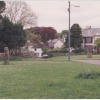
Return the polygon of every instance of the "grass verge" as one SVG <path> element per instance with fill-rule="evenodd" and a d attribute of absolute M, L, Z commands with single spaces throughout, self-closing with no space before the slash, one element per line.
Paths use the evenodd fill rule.
<path fill-rule="evenodd" d="M 78 62 L 73 61 L 61 60 L 54 60 L 54 61 L 47 59 L 49 60 L 32 60 L 32 59 L 30 60 L 16 61 L 10 62 L 10 65 L 2 65 L 3 62 L 0 62 L 0 98 L 3 99 L 74 99 L 84 98 L 89 99 L 99 99 L 100 97 L 100 79 L 98 78 L 94 80 L 90 79 L 86 80 L 82 79 L 78 79 L 74 77 L 76 76 L 83 72 L 92 71 L 98 72 L 100 70 L 100 66 L 99 65 L 95 65 Z"/>

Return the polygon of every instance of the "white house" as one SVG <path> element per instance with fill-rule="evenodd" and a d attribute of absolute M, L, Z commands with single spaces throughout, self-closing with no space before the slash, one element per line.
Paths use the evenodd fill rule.
<path fill-rule="evenodd" d="M 92 45 L 93 47 L 97 44 L 95 44 L 95 40 L 98 38 L 100 38 L 100 28 L 92 28 L 90 27 L 92 26 L 88 27 L 82 30 L 83 41 L 82 46 L 85 47 L 88 45 Z"/>
<path fill-rule="evenodd" d="M 58 38 L 60 39 L 55 39 L 51 40 L 51 38 L 48 42 L 48 46 L 51 48 L 59 48 L 63 47 L 64 43 L 64 39 L 62 39 Z"/>
<path fill-rule="evenodd" d="M 61 37 L 63 38 L 53 39 L 54 40 L 50 39 L 48 42 L 48 46 L 53 49 L 54 48 L 62 48 L 64 45 L 65 41 L 65 37 Z"/>
<path fill-rule="evenodd" d="M 36 57 L 42 57 L 43 49 L 40 47 L 36 47 L 38 48 L 34 47 L 33 43 L 29 42 L 31 41 L 29 39 L 26 44 L 28 51 L 33 51 Z"/>
<path fill-rule="evenodd" d="M 33 46 L 28 46 L 28 50 L 31 51 L 33 51 L 37 58 L 38 57 L 42 57 L 43 50 L 41 49 L 43 48 L 33 48 Z"/>
<path fill-rule="evenodd" d="M 64 42 L 62 42 L 62 41 L 58 39 L 57 42 L 55 39 L 54 48 L 61 48 L 63 46 Z"/>

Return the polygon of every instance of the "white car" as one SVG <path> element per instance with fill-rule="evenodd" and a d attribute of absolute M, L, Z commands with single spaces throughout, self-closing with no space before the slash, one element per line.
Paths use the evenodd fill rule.
<path fill-rule="evenodd" d="M 48 56 L 49 55 L 45 54 L 44 53 L 43 58 L 48 58 Z"/>

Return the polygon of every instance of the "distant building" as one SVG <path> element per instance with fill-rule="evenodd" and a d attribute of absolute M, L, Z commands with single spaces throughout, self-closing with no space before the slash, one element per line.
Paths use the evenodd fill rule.
<path fill-rule="evenodd" d="M 63 34 L 62 32 L 61 37 L 60 39 L 60 37 L 56 39 L 50 39 L 48 42 L 48 47 L 52 49 L 57 48 L 62 48 L 63 47 L 66 40 L 67 34 Z"/>
<path fill-rule="evenodd" d="M 53 48 L 51 49 L 55 48 L 59 48 L 63 47 L 64 43 L 64 39 L 57 38 L 59 39 L 52 39 L 54 40 L 50 39 L 48 42 L 48 43 L 49 48 Z"/>
<path fill-rule="evenodd" d="M 88 45 L 92 45 L 94 48 L 95 44 L 95 40 L 98 38 L 100 38 L 100 28 L 91 28 L 91 26 L 89 26 L 84 29 L 82 29 L 82 33 L 83 39 L 82 47 L 86 47 Z"/>
<path fill-rule="evenodd" d="M 45 43 L 40 42 L 42 43 L 38 46 L 31 42 L 29 41 L 31 40 L 27 40 L 27 42 L 25 46 L 28 50 L 29 51 L 33 51 L 36 57 L 42 57 L 43 49 L 47 47 L 43 44 Z"/>

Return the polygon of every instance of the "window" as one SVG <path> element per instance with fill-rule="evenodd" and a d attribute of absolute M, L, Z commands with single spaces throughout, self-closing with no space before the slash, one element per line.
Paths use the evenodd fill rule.
<path fill-rule="evenodd" d="M 85 43 L 92 43 L 92 37 L 85 37 Z"/>

